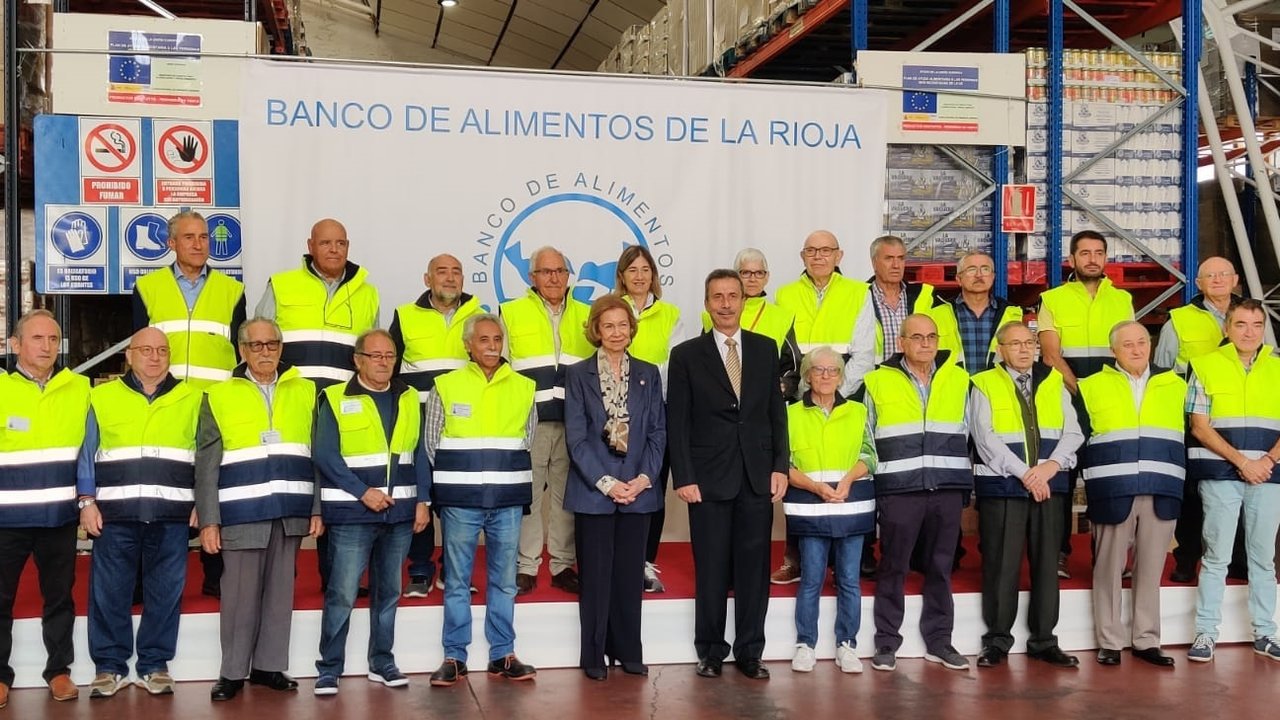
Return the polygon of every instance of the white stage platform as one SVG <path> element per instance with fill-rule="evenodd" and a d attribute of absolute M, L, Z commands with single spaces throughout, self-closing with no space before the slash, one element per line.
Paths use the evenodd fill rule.
<path fill-rule="evenodd" d="M 578 619 L 576 602 L 531 602 L 516 604 L 517 655 L 540 668 L 577 667 L 578 658 Z M 652 664 L 696 662 L 693 646 L 693 599 L 664 599 L 660 596 L 646 596 L 644 611 L 645 662 Z M 399 609 L 395 652 L 399 667 L 408 674 L 434 671 L 442 659 L 441 637 L 442 607 L 412 606 Z M 177 680 L 215 680 L 220 662 L 218 614 L 200 613 L 183 615 L 177 657 L 169 668 Z M 1062 647 L 1070 652 L 1095 648 L 1089 590 L 1067 590 L 1062 592 L 1061 617 L 1057 630 Z M 38 618 L 15 620 L 12 664 L 16 672 L 15 687 L 40 686 L 45 657 Z M 1189 645 L 1194 635 L 1195 586 L 1162 588 L 1162 633 L 1165 646 Z M 314 677 L 319 637 L 320 610 L 295 611 L 289 672 L 298 677 Z M 795 639 L 793 598 L 774 598 L 770 603 L 767 625 L 766 660 L 786 660 L 792 657 Z M 977 654 L 984 629 L 978 592 L 956 595 L 955 648 L 967 655 Z M 1240 642 L 1253 640 L 1247 610 L 1247 586 L 1235 585 L 1226 587 L 1220 642 Z M 352 615 L 345 673 L 362 675 L 367 669 L 368 611 L 359 608 Z M 902 657 L 921 657 L 925 651 L 917 629 L 921 605 L 920 595 L 907 596 Z M 77 684 L 88 685 L 95 672 L 87 648 L 86 618 L 79 616 L 75 628 L 76 658 L 72 675 Z M 834 657 L 833 620 L 835 598 L 823 596 L 818 657 Z M 483 632 L 483 605 L 473 607 L 473 642 L 468 663 L 473 670 L 482 669 L 488 658 Z M 872 599 L 863 597 L 863 618 L 858 640 L 859 654 L 868 658 L 873 652 Z M 1024 651 L 1026 593 L 1021 594 L 1023 610 L 1015 627 L 1015 653 Z M 732 636 L 732 606 L 728 632 Z"/>

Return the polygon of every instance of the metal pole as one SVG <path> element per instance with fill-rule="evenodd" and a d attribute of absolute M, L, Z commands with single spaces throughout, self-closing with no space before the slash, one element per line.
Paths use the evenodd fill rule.
<path fill-rule="evenodd" d="M 1047 77 L 1048 120 L 1046 205 L 1047 209 L 1047 244 L 1046 255 L 1047 287 L 1052 288 L 1061 284 L 1062 256 L 1061 252 L 1062 210 L 1063 92 L 1064 39 L 1063 34 L 1063 0 L 1049 0 L 1049 39 Z"/>
<path fill-rule="evenodd" d="M 992 172 L 995 186 L 992 207 L 992 257 L 995 271 L 993 293 L 1004 298 L 1008 293 L 1008 273 L 1009 251 L 1008 235 L 1002 231 L 1002 209 L 1003 189 L 1008 179 L 1010 147 L 1006 146 L 995 146 L 993 155 Z M 1010 0 L 996 0 L 994 10 L 994 37 L 993 48 L 996 53 L 1009 53 Z"/>
<path fill-rule="evenodd" d="M 1198 233 L 1198 215 L 1199 193 L 1197 174 L 1198 170 L 1199 132 L 1197 97 L 1198 83 L 1190 82 L 1191 76 L 1199 70 L 1203 35 L 1202 0 L 1183 0 L 1183 29 L 1182 58 L 1183 82 L 1186 92 L 1182 113 L 1182 175 L 1181 182 L 1182 220 L 1182 270 L 1189 278 L 1195 274 L 1199 260 Z M 1190 302 L 1198 290 L 1189 281 L 1183 288 L 1183 302 Z"/>
<path fill-rule="evenodd" d="M 22 309 L 21 238 L 21 216 L 19 190 L 19 139 L 21 127 L 20 90 L 20 74 L 18 46 L 18 2 L 4 2 L 4 64 L 5 122 L 4 145 L 5 167 L 4 171 L 5 191 L 5 263 L 7 283 L 6 302 L 6 338 L 15 335 L 17 321 Z"/>
<path fill-rule="evenodd" d="M 1256 252 L 1257 248 L 1256 220 L 1257 192 L 1252 183 L 1246 183 L 1240 192 L 1240 203 L 1249 247 Z M 1245 63 L 1244 88 L 1249 105 L 1248 110 L 1250 117 L 1256 120 L 1258 109 L 1258 67 L 1252 63 Z M 1251 163 L 1245 162 L 1245 177 L 1250 180 L 1254 180 L 1254 169 Z"/>
<path fill-rule="evenodd" d="M 850 0 L 851 10 L 851 67 L 855 68 L 854 80 L 856 81 L 856 63 L 858 52 L 868 48 L 868 25 L 869 17 L 868 0 Z"/>
<path fill-rule="evenodd" d="M 949 34 L 954 30 L 961 26 L 984 10 L 994 0 L 981 0 L 972 7 L 959 16 L 955 18 L 937 31 L 911 49 L 912 52 L 920 52 L 926 50 L 936 42 Z M 997 4 L 996 14 L 1000 14 L 999 4 L 1004 1 L 1006 5 L 1005 14 L 1005 22 L 1008 23 L 1008 10 L 1006 0 L 995 0 Z M 995 52 L 1007 52 L 1007 50 L 1003 51 L 998 50 Z M 1000 39 L 997 35 L 997 45 Z M 1000 22 L 997 16 L 996 23 Z"/>
<path fill-rule="evenodd" d="M 1223 5 L 1227 5 L 1221 10 L 1227 17 L 1269 4 L 1274 0 L 1244 0 L 1231 4 L 1226 4 L 1225 0 Z"/>

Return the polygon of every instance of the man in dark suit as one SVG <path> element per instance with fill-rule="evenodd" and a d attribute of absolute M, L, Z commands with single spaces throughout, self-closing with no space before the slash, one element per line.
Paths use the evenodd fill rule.
<path fill-rule="evenodd" d="M 730 647 L 724 639 L 729 588 L 735 596 L 734 662 L 742 673 L 753 679 L 768 679 L 769 673 L 760 660 L 765 645 L 764 627 L 769 591 L 769 552 L 773 502 L 780 501 L 786 489 L 789 457 L 785 405 L 777 382 L 778 352 L 770 338 L 740 329 L 744 291 L 736 272 L 722 268 L 709 273 L 704 286 L 704 305 L 712 320 L 712 331 L 674 347 L 670 357 L 668 396 L 668 433 L 673 482 L 678 497 L 688 503 L 696 582 L 694 645 L 699 659 L 697 671 L 701 677 L 718 677 Z"/>

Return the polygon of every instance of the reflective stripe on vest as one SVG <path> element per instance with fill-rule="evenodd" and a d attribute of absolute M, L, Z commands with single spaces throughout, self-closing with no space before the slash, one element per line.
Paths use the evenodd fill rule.
<path fill-rule="evenodd" d="M 323 391 L 335 418 L 340 436 L 340 451 L 346 465 L 367 487 L 379 489 L 398 500 L 418 497 L 414 463 L 414 452 L 420 439 L 422 421 L 417 392 L 407 387 L 397 398 L 397 415 L 389 442 L 385 434 L 383 423 L 373 399 L 365 393 L 346 395 L 347 384 L 329 386 Z M 323 520 L 327 523 L 395 523 L 412 521 L 415 515 L 415 502 L 398 502 L 382 514 L 369 511 L 362 503 L 327 477 L 322 476 L 320 496 Z M 359 410 L 343 413 L 344 403 L 359 403 Z"/>
<path fill-rule="evenodd" d="M 462 331 L 467 318 L 483 311 L 478 298 L 472 297 L 455 309 L 447 324 L 443 314 L 433 308 L 424 308 L 412 302 L 396 309 L 397 326 L 404 342 L 404 349 L 398 370 L 400 379 L 418 391 L 420 401 L 424 401 L 437 376 L 466 365 L 468 354 L 462 340 Z"/>
<path fill-rule="evenodd" d="M 1210 401 L 1209 424 L 1233 447 L 1252 460 L 1261 457 L 1280 441 L 1280 397 L 1276 394 L 1280 385 L 1280 362 L 1271 346 L 1262 346 L 1250 369 L 1246 372 L 1234 345 L 1226 344 L 1215 351 L 1192 359 L 1191 366 Z M 1192 439 L 1188 452 L 1190 472 L 1195 479 L 1232 480 L 1242 481 L 1233 465 Z M 1280 468 L 1274 468 L 1268 483 L 1280 483 Z"/>
<path fill-rule="evenodd" d="M 866 426 L 867 411 L 863 404 L 853 401 L 844 401 L 834 407 L 829 417 L 819 406 L 806 406 L 802 400 L 788 406 L 788 428 L 792 465 L 812 480 L 835 488 L 838 482 L 858 463 Z M 795 535 L 835 537 L 869 533 L 874 530 L 875 514 L 874 484 L 869 476 L 852 483 L 847 499 L 840 503 L 828 503 L 814 493 L 800 488 L 788 486 L 783 502 L 789 532 Z"/>
<path fill-rule="evenodd" d="M 549 312 L 541 298 L 531 289 L 523 297 L 503 303 L 499 311 L 506 327 L 512 369 L 535 382 L 537 390 L 536 400 L 539 419 L 543 421 L 562 421 L 564 417 L 564 397 L 565 367 L 590 356 L 594 350 L 585 337 L 585 325 L 590 309 L 588 305 L 573 299 L 571 288 L 566 296 L 564 310 L 559 321 L 560 353 L 557 359 Z"/>
<path fill-rule="evenodd" d="M 656 300 L 637 314 L 632 299 L 629 295 L 622 295 L 623 299 L 637 316 L 637 333 L 627 350 L 632 356 L 661 367 L 667 363 L 672 343 L 672 334 L 679 320 L 680 312 L 678 308 L 670 303 L 660 300 Z"/>
<path fill-rule="evenodd" d="M 176 378 L 186 380 L 198 390 L 229 378 L 236 363 L 236 353 L 231 337 L 231 323 L 236 309 L 244 296 L 244 287 L 240 282 L 214 269 L 208 269 L 204 286 L 189 313 L 172 268 L 160 268 L 138 279 L 135 287 L 147 311 L 149 323 L 165 332 L 170 346 L 170 372 Z"/>
<path fill-rule="evenodd" d="M 964 421 L 970 376 L 962 367 L 947 363 L 936 369 L 930 384 L 927 408 L 923 407 L 914 383 L 900 368 L 885 364 L 868 373 L 864 381 L 869 396 L 874 403 L 876 420 L 875 435 L 878 458 L 875 485 L 877 495 L 940 489 L 969 489 L 972 485 L 972 470 Z"/>
<path fill-rule="evenodd" d="M 272 275 L 270 282 L 276 305 L 276 320 L 281 328 L 284 344 L 280 362 L 296 367 L 303 376 L 314 381 L 318 388 L 349 380 L 355 373 L 353 357 L 355 341 L 360 334 L 375 327 L 379 305 L 377 288 L 368 283 L 368 271 L 359 266 L 353 276 L 341 284 L 330 299 L 327 286 L 308 266 L 305 258 L 301 267 Z"/>
<path fill-rule="evenodd" d="M 995 333 L 1007 323 L 1012 322 L 1022 321 L 1024 316 L 1023 308 L 1019 306 L 1009 305 L 1004 310 L 993 329 L 992 338 L 988 350 L 988 355 L 986 363 L 986 367 L 993 367 L 999 361 L 998 351 L 999 343 Z M 975 368 L 968 368 L 972 374 Z M 957 320 L 957 333 L 958 331 L 958 318 Z M 963 355 L 963 340 L 962 343 L 962 353 Z"/>
<path fill-rule="evenodd" d="M 1212 352 L 1218 348 L 1224 337 L 1223 323 L 1209 311 L 1195 305 L 1186 305 L 1170 311 L 1169 321 L 1172 325 L 1178 340 L 1178 351 L 1175 368 L 1180 373 L 1185 374 L 1191 359 Z"/>
<path fill-rule="evenodd" d="M 269 413 L 263 393 L 251 379 L 237 377 L 208 390 L 208 402 L 222 440 L 223 450 L 218 479 L 218 492 L 220 524 L 226 526 L 291 517 L 310 517 L 314 493 L 314 469 L 310 458 L 316 396 L 314 383 L 303 377 L 297 368 L 290 367 L 280 374 L 272 394 L 272 406 Z"/>
<path fill-rule="evenodd" d="M 76 460 L 84 438 L 86 418 L 90 404 L 90 382 L 84 377 L 64 368 L 51 377 L 42 392 L 38 385 L 17 372 L 0 375 L 0 523 L 0 527 L 59 527 L 76 521 Z"/>
<path fill-rule="evenodd" d="M 1081 380 L 1079 387 L 1089 417 L 1092 434 L 1087 443 L 1081 465 L 1088 501 L 1092 504 L 1116 499 L 1150 494 L 1181 498 L 1185 476 L 1184 409 L 1187 384 L 1176 372 L 1167 371 L 1154 374 L 1148 379 L 1140 410 L 1136 407 L 1129 379 L 1125 373 L 1106 365 L 1097 373 Z"/>
<path fill-rule="evenodd" d="M 776 300 L 779 307 L 793 314 L 796 342 L 803 355 L 818 347 L 829 346 L 844 354 L 852 340 L 855 324 L 865 303 L 869 301 L 869 285 L 861 281 L 850 279 L 838 273 L 831 275 L 819 305 L 817 290 L 806 272 L 799 279 L 780 288 Z"/>
<path fill-rule="evenodd" d="M 742 329 L 764 335 L 774 340 L 780 355 L 788 334 L 792 330 L 795 320 L 795 313 L 761 296 L 746 298 L 741 316 Z M 711 316 L 704 310 L 701 315 L 703 332 L 712 330 Z M 848 347 L 847 338 L 843 347 Z"/>
<path fill-rule="evenodd" d="M 1027 456 L 1026 435 L 1018 389 L 1012 377 L 1003 365 L 972 376 L 973 385 L 988 401 L 991 407 L 992 429 L 1000 440 L 1029 467 L 1048 460 L 1056 449 L 1065 424 L 1062 395 L 1064 386 L 1062 375 L 1056 370 L 1051 370 L 1034 388 L 1036 419 L 1040 441 L 1038 457 L 1031 458 Z M 978 497 L 1028 498 L 1029 494 L 1019 478 L 998 475 L 982 462 L 979 457 L 974 466 L 975 490 Z M 1061 470 L 1049 482 L 1051 493 L 1066 494 L 1069 488 L 1067 471 Z"/>
<path fill-rule="evenodd" d="M 1134 313 L 1131 294 L 1115 287 L 1108 278 L 1102 278 L 1095 296 L 1091 296 L 1082 282 L 1070 281 L 1041 294 L 1042 307 L 1049 309 L 1054 328 L 1060 339 L 1063 357 L 1076 376 L 1081 379 L 1095 373 L 1113 356 L 1110 350 L 1110 331 L 1117 323 L 1133 319 Z"/>
<path fill-rule="evenodd" d="M 439 506 L 490 508 L 526 505 L 532 502 L 531 457 L 525 445 L 528 418 L 534 406 L 535 383 L 503 364 L 489 380 L 477 366 L 471 364 L 436 378 L 436 386 L 444 411 L 444 424 L 434 460 L 433 495 Z"/>
<path fill-rule="evenodd" d="M 92 405 L 101 440 L 94 461 L 97 501 L 105 522 L 188 522 L 194 502 L 194 467 L 198 418 L 203 394 L 187 382 L 180 382 L 151 401 L 120 378 L 92 389 Z"/>

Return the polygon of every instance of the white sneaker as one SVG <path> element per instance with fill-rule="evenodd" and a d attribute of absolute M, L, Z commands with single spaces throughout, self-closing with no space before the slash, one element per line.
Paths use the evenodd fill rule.
<path fill-rule="evenodd" d="M 644 572 L 644 591 L 647 593 L 661 593 L 665 592 L 665 586 L 657 576 L 661 571 L 654 563 L 646 562 Z"/>
<path fill-rule="evenodd" d="M 793 671 L 798 672 L 812 672 L 816 665 L 816 655 L 814 649 L 805 644 L 801 643 L 796 645 L 796 652 L 791 665 Z"/>
<path fill-rule="evenodd" d="M 845 673 L 857 674 L 863 672 L 863 665 L 861 661 L 858 657 L 854 648 L 847 642 L 838 645 L 836 652 L 836 662 L 841 671 Z"/>

